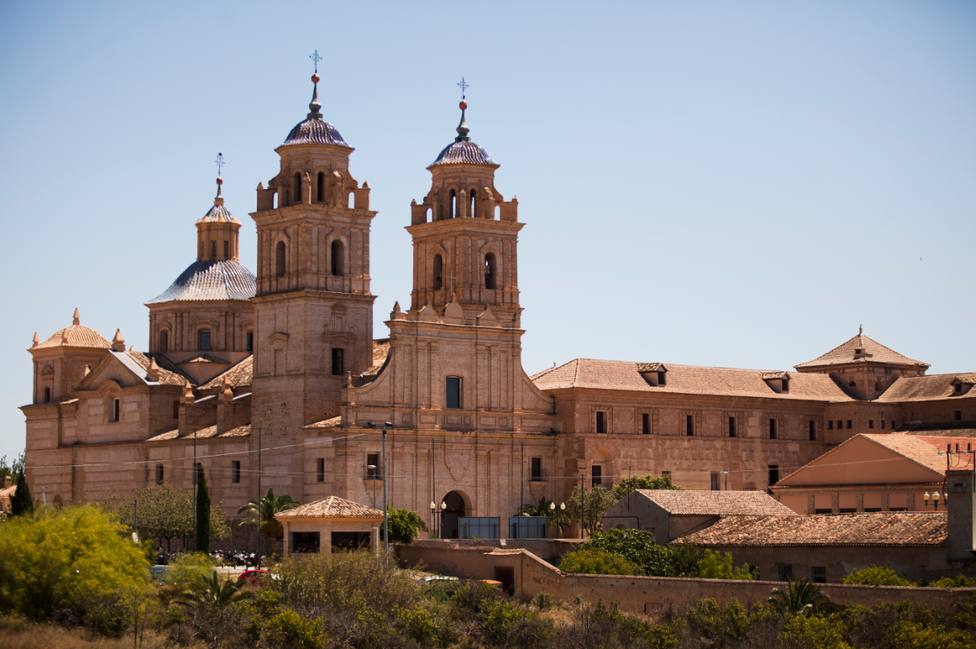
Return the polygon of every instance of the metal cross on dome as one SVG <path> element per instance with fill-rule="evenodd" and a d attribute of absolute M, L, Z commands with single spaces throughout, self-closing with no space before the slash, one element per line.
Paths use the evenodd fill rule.
<path fill-rule="evenodd" d="M 314 72 L 317 73 L 317 66 L 319 61 L 323 60 L 323 57 L 320 56 L 316 48 L 314 51 L 308 58 L 312 60 L 314 65 Z"/>
<path fill-rule="evenodd" d="M 470 86 L 463 77 L 456 85 L 462 90 L 462 99 L 466 99 L 466 89 Z"/>
<path fill-rule="evenodd" d="M 225 164 L 224 156 L 220 151 L 214 163 L 217 167 L 218 171 L 218 176 L 220 176 L 222 168 Z"/>

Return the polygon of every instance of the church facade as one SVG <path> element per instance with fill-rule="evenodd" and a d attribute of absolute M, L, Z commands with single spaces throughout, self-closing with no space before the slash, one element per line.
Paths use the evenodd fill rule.
<path fill-rule="evenodd" d="M 608 485 L 629 475 L 668 474 L 680 486 L 697 489 L 764 489 L 856 433 L 971 428 L 976 420 L 976 374 L 927 375 L 928 364 L 901 355 L 861 333 L 793 371 L 696 367 L 642 359 L 623 361 L 577 359 L 529 377 L 521 363 L 521 306 L 518 281 L 519 204 L 496 187 L 497 163 L 470 136 L 464 100 L 456 136 L 429 165 L 430 187 L 422 200 L 410 203 L 408 231 L 413 241 L 412 289 L 407 309 L 396 303 L 386 321 L 389 338 L 373 340 L 374 300 L 370 285 L 370 186 L 351 175 L 352 148 L 323 116 L 315 74 L 309 112 L 277 148 L 279 171 L 256 191 L 257 267 L 255 276 L 239 262 L 239 221 L 227 210 L 219 189 L 213 205 L 197 223 L 196 258 L 165 292 L 149 301 L 149 350 L 137 353 L 117 330 L 112 340 L 83 325 L 77 309 L 70 325 L 31 345 L 35 384 L 31 403 L 22 407 L 27 425 L 26 471 L 34 493 L 50 502 L 100 501 L 154 485 L 190 488 L 194 462 L 205 470 L 212 497 L 230 514 L 271 487 L 304 503 L 333 495 L 373 506 L 381 504 L 384 480 L 391 505 L 418 511 L 442 537 L 462 535 L 467 522 L 478 536 L 507 535 L 507 521 L 525 503 L 566 501 L 575 486 Z"/>

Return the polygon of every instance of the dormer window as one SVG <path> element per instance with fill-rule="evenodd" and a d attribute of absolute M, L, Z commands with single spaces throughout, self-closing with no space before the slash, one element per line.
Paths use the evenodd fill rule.
<path fill-rule="evenodd" d="M 957 376 L 952 382 L 952 395 L 957 396 L 968 393 L 976 382 L 976 375 Z"/>
<path fill-rule="evenodd" d="M 767 385 L 776 393 L 789 393 L 790 379 L 789 373 L 780 371 L 782 372 L 767 372 L 763 373 L 762 378 Z"/>
<path fill-rule="evenodd" d="M 637 363 L 637 370 L 648 385 L 656 387 L 661 387 L 666 385 L 666 378 L 667 368 L 661 363 Z"/>

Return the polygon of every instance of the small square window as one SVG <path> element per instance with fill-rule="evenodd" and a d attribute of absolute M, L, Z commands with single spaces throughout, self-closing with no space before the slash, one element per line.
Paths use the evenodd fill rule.
<path fill-rule="evenodd" d="M 954 411 L 954 417 L 955 421 L 961 421 L 962 419 L 962 412 L 961 410 L 958 410 Z"/>
<path fill-rule="evenodd" d="M 833 430 L 834 426 L 833 420 L 828 420 L 827 423 L 827 429 L 829 430 Z"/>
<path fill-rule="evenodd" d="M 849 420 L 846 421 L 846 428 L 848 429 L 852 429 L 853 425 L 853 421 L 849 419 Z"/>
<path fill-rule="evenodd" d="M 462 378 L 455 376 L 448 376 L 446 380 L 446 407 L 450 409 L 462 409 Z"/>

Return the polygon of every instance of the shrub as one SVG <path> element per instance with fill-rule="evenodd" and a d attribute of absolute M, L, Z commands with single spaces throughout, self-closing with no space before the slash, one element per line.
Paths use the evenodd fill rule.
<path fill-rule="evenodd" d="M 612 487 L 612 491 L 615 498 L 619 500 L 625 497 L 634 491 L 644 489 L 657 490 L 661 489 L 666 490 L 673 490 L 677 489 L 669 477 L 661 476 L 646 475 L 644 476 L 634 476 L 623 479 Z"/>
<path fill-rule="evenodd" d="M 171 595 L 180 595 L 195 588 L 201 580 L 209 577 L 216 567 L 214 560 L 209 555 L 202 553 L 185 553 L 177 556 L 168 566 L 163 579 Z"/>
<path fill-rule="evenodd" d="M 499 647 L 511 648 L 540 649 L 551 641 L 554 631 L 552 623 L 541 618 L 537 612 L 517 605 L 505 599 L 496 599 L 490 603 L 482 622 L 482 629 L 486 639 L 489 643 Z"/>
<path fill-rule="evenodd" d="M 132 543 L 119 523 L 99 508 L 92 506 L 79 506 L 61 509 L 46 509 L 29 516 L 16 517 L 5 523 L 0 538 L 0 609 L 16 612 L 35 620 L 59 619 L 69 623 L 86 624 L 102 634 L 119 634 L 126 628 L 136 604 L 150 593 L 148 564 L 139 547 Z"/>
<path fill-rule="evenodd" d="M 404 631 L 406 635 L 424 646 L 429 646 L 434 644 L 440 632 L 440 626 L 431 612 L 424 608 L 416 607 L 407 609 L 398 609 L 397 614 L 397 625 Z"/>
<path fill-rule="evenodd" d="M 951 588 L 972 587 L 976 586 L 976 579 L 965 575 L 959 575 L 943 577 L 937 580 L 930 582 L 927 586 L 939 588 Z"/>
<path fill-rule="evenodd" d="M 692 643 L 698 646 L 705 644 L 709 646 L 736 646 L 746 635 L 752 623 L 749 613 L 743 604 L 735 600 L 725 603 L 720 603 L 712 598 L 704 598 L 694 603 L 684 616 L 684 621 L 692 637 Z"/>
<path fill-rule="evenodd" d="M 637 575 L 642 573 L 641 569 L 622 555 L 609 552 L 599 548 L 583 548 L 565 554 L 559 566 L 564 572 L 594 574 L 615 575 Z"/>
<path fill-rule="evenodd" d="M 777 646 L 782 649 L 852 649 L 844 638 L 844 627 L 842 622 L 835 618 L 797 615 L 790 618 L 787 622 L 779 638 Z"/>
<path fill-rule="evenodd" d="M 397 508 L 390 508 L 388 512 L 388 521 L 390 537 L 391 542 L 406 543 L 410 543 L 418 536 L 421 531 L 427 531 L 426 525 L 420 516 L 415 512 L 410 510 Z"/>
<path fill-rule="evenodd" d="M 670 649 L 676 646 L 677 640 L 673 630 L 667 626 L 649 623 L 637 617 L 620 613 L 616 606 L 606 606 L 601 603 L 593 607 L 584 608 L 575 618 L 573 624 L 562 630 L 557 646 L 568 646 L 581 649 L 628 649 L 632 647 L 638 647 L 650 649 Z"/>
<path fill-rule="evenodd" d="M 751 580 L 756 578 L 747 563 L 737 568 L 733 562 L 733 558 L 730 552 L 722 552 L 706 549 L 703 556 L 696 565 L 697 576 L 704 578 L 739 580 Z"/>
<path fill-rule="evenodd" d="M 283 609 L 265 620 L 260 620 L 258 624 L 258 636 L 256 646 L 261 648 L 274 649 L 285 647 L 292 649 L 319 649 L 325 646 L 327 638 L 322 621 L 318 619 L 310 619 L 303 617 L 293 610 L 289 609 Z"/>
<path fill-rule="evenodd" d="M 910 581 L 888 566 L 872 565 L 849 573 L 843 580 L 842 584 L 875 585 L 914 586 L 915 582 Z"/>
<path fill-rule="evenodd" d="M 656 544 L 651 534 L 643 530 L 619 528 L 594 533 L 592 539 L 582 547 L 589 549 L 597 549 L 621 556 L 637 567 L 639 571 L 629 574 L 670 575 L 671 565 L 671 552 L 669 548 Z"/>

